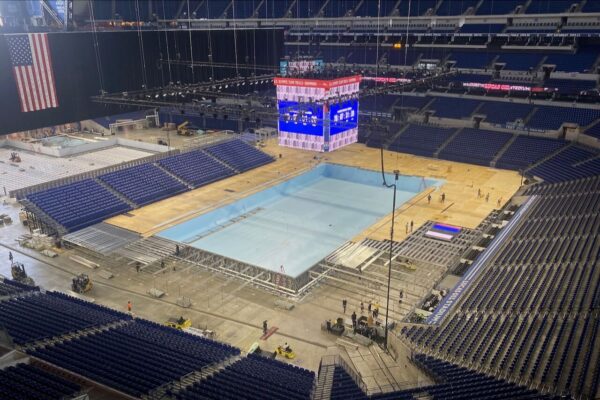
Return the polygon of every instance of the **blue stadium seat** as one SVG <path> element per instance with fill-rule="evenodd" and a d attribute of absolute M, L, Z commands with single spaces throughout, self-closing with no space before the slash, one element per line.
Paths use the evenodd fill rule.
<path fill-rule="evenodd" d="M 488 166 L 496 155 L 513 136 L 509 133 L 489 131 L 471 128 L 464 128 L 444 148 L 439 154 L 439 158 L 455 161 Z"/>
<path fill-rule="evenodd" d="M 541 138 L 529 136 L 520 135 L 515 140 L 502 155 L 496 164 L 498 168 L 514 169 L 516 170 L 523 169 L 556 151 L 567 144 L 565 141 Z"/>
<path fill-rule="evenodd" d="M 156 166 L 151 164 L 144 164 L 132 167 L 99 176 L 100 181 L 101 180 L 139 206 L 154 202 L 187 190 L 186 186 Z"/>
<path fill-rule="evenodd" d="M 242 172 L 261 166 L 274 161 L 272 157 L 248 144 L 238 139 L 206 147 L 204 150 L 208 153 L 217 158 L 236 170 Z"/>
<path fill-rule="evenodd" d="M 81 229 L 132 209 L 130 206 L 93 179 L 86 179 L 75 183 L 68 184 L 28 195 L 27 199 L 33 203 L 57 222 L 70 231 Z"/>
<path fill-rule="evenodd" d="M 194 187 L 199 187 L 225 178 L 235 174 L 233 170 L 227 166 L 219 162 L 199 149 L 192 151 L 169 157 L 158 161 L 159 164 L 173 174 Z"/>
<path fill-rule="evenodd" d="M 0 398 L 8 400 L 59 400 L 70 398 L 82 389 L 79 385 L 65 379 L 47 371 L 36 365 L 21 363 L 16 365 L 10 366 L 0 371 Z"/>
<path fill-rule="evenodd" d="M 407 129 L 402 132 L 390 145 L 389 150 L 400 152 L 404 152 L 420 156 L 428 157 L 432 157 L 437 150 L 457 129 L 442 128 L 431 126 L 410 124 Z"/>

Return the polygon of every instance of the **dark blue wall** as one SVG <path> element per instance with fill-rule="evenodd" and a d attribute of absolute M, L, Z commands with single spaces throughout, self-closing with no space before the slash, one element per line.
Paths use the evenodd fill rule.
<path fill-rule="evenodd" d="M 87 32 L 49 33 L 49 41 L 59 104 L 59 108 L 27 113 L 21 112 L 4 34 L 0 38 L 0 134 L 76 121 L 129 111 L 129 108 L 97 104 L 90 102 L 90 96 L 99 95 L 100 83 L 92 33 Z M 189 60 L 193 51 L 194 61 L 208 61 L 209 36 L 213 50 L 213 62 L 235 63 L 235 57 L 232 31 L 211 31 L 192 31 L 192 51 L 190 51 L 190 39 L 188 31 L 168 31 L 165 39 L 165 31 L 148 31 L 142 33 L 148 87 L 158 87 L 166 85 L 169 81 L 187 83 L 207 80 L 213 71 L 208 68 L 197 67 L 193 69 L 186 65 L 171 65 L 170 72 L 168 66 L 160 62 L 161 58 L 167 60 L 167 42 L 171 60 Z M 118 92 L 142 89 L 143 74 L 138 36 L 137 32 L 105 32 L 97 34 L 105 91 Z M 281 54 L 283 39 L 282 30 L 238 31 L 237 35 L 239 63 L 260 64 L 276 65 Z M 233 74 L 232 69 L 213 69 L 216 80 Z M 240 70 L 243 74 L 252 72 Z"/>

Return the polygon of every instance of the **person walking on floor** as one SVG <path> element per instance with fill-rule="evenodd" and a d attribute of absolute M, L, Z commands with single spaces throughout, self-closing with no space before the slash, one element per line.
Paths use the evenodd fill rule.
<path fill-rule="evenodd" d="M 357 317 L 356 313 L 354 310 L 351 316 L 352 321 L 353 329 L 356 329 Z"/>
<path fill-rule="evenodd" d="M 372 305 L 370 301 L 369 300 L 368 307 L 368 313 L 370 316 L 372 309 Z"/>
<path fill-rule="evenodd" d="M 132 311 L 132 305 L 131 301 L 128 301 L 127 304 L 127 309 L 130 314 Z"/>
<path fill-rule="evenodd" d="M 428 194 L 427 200 L 428 198 L 428 204 L 432 203 L 431 202 L 431 194 Z"/>
<path fill-rule="evenodd" d="M 446 197 L 445 193 L 442 193 L 441 198 L 442 205 L 444 202 L 445 204 L 445 199 Z"/>
<path fill-rule="evenodd" d="M 485 199 L 487 204 L 488 201 L 489 203 L 489 191 L 486 195 Z"/>
<path fill-rule="evenodd" d="M 412 219 L 410 222 L 410 232 L 413 232 L 414 222 Z"/>
<path fill-rule="evenodd" d="M 348 300 L 344 299 L 342 301 L 343 311 L 344 315 L 346 313 L 347 301 Z"/>
<path fill-rule="evenodd" d="M 409 224 L 407 221 L 405 228 L 405 233 L 408 234 L 409 228 Z"/>
<path fill-rule="evenodd" d="M 263 335 L 266 335 L 268 329 L 267 320 L 264 320 L 262 326 L 263 324 Z"/>
<path fill-rule="evenodd" d="M 360 306 L 361 310 L 361 315 L 365 314 L 364 313 L 364 304 L 361 300 Z"/>

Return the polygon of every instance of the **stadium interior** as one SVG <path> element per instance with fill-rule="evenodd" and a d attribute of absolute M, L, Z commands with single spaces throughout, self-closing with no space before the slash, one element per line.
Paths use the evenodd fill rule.
<path fill-rule="evenodd" d="M 0 0 L 0 400 L 208 399 L 389 400 L 394 399 L 600 399 L 600 0 Z"/>

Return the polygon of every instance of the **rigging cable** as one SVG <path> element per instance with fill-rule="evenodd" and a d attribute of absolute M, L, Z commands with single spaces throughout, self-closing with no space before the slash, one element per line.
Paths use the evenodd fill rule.
<path fill-rule="evenodd" d="M 169 44 L 168 36 L 166 26 L 164 28 L 165 39 L 167 47 L 167 59 L 169 75 L 169 84 L 170 86 L 173 82 L 171 66 L 171 61 L 170 57 Z M 166 17 L 164 0 L 162 0 L 163 18 L 166 22 Z"/>
<path fill-rule="evenodd" d="M 92 0 L 88 0 L 90 11 L 90 15 L 92 26 L 93 45 L 95 54 L 97 71 L 99 76 L 100 90 L 101 94 L 105 93 L 102 65 L 98 39 L 95 19 L 93 5 Z"/>
<path fill-rule="evenodd" d="M 148 88 L 147 81 L 146 67 L 145 56 L 145 52 L 143 46 L 143 39 L 141 29 L 141 21 L 139 7 L 139 0 L 135 0 L 135 8 L 137 24 L 138 38 L 139 45 L 140 49 L 140 54 L 142 59 L 141 62 L 142 70 L 143 88 Z"/>

